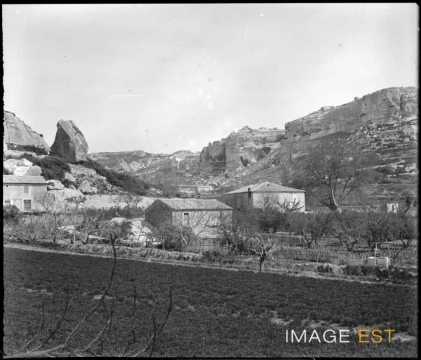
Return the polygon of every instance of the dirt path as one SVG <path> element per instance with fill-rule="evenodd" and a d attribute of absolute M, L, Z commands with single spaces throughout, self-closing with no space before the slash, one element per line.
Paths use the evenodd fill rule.
<path fill-rule="evenodd" d="M 353 282 L 357 282 L 365 284 L 387 285 L 411 287 L 412 285 L 381 282 L 341 277 L 331 277 L 308 271 L 304 271 L 300 273 L 293 273 L 286 270 L 269 268 L 266 267 L 262 272 L 267 273 L 297 277 L 303 277 L 324 280 L 346 281 Z M 189 261 L 157 259 L 151 257 L 147 259 L 143 259 L 130 257 L 118 256 L 118 259 L 162 264 L 178 266 L 195 267 L 233 271 L 248 271 L 258 273 L 257 269 L 254 271 L 250 269 L 235 267 L 231 267 L 215 264 L 193 263 Z M 111 258 L 111 256 L 98 254 L 73 252 L 69 250 L 63 250 L 51 249 L 38 246 L 14 243 L 7 243 L 2 245 L 5 248 L 11 248 L 29 251 L 43 252 L 79 256 L 86 256 L 104 258 Z M 257 261 L 256 263 L 256 269 L 257 267 Z"/>

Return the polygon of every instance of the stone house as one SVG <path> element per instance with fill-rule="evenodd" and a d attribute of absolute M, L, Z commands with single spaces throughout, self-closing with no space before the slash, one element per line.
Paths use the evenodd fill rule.
<path fill-rule="evenodd" d="M 47 183 L 42 176 L 32 176 L 26 175 L 22 176 L 8 175 L 3 175 L 3 206 L 8 205 L 15 205 L 19 210 L 24 212 L 39 211 L 43 211 L 42 201 L 47 192 Z"/>
<path fill-rule="evenodd" d="M 297 189 L 270 182 L 263 182 L 257 184 L 245 186 L 233 191 L 224 194 L 222 198 L 224 202 L 230 205 L 235 211 L 246 211 L 253 208 L 262 208 L 269 205 L 281 208 L 283 205 L 290 206 L 295 205 L 296 211 L 305 212 L 305 190 Z"/>
<path fill-rule="evenodd" d="M 162 223 L 168 223 L 173 225 L 186 226 L 191 227 L 194 233 L 198 236 L 205 236 L 216 233 L 221 224 L 232 224 L 232 208 L 229 206 L 215 199 L 178 198 L 162 198 L 154 201 L 145 211 L 145 220 L 155 227 L 159 227 Z"/>

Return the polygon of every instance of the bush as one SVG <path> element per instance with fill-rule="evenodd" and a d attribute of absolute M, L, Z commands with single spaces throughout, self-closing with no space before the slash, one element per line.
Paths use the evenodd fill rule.
<path fill-rule="evenodd" d="M 287 215 L 288 226 L 290 231 L 296 233 L 294 234 L 302 235 L 308 249 L 314 245 L 317 246 L 320 239 L 325 235 L 329 234 L 331 231 L 333 216 L 331 213 L 324 213 L 320 212 L 308 213 L 292 212 Z"/>
<path fill-rule="evenodd" d="M 48 180 L 51 179 L 55 179 L 59 180 L 63 183 L 65 181 L 64 177 L 66 172 L 70 172 L 71 170 L 68 164 L 62 159 L 58 157 L 54 156 L 45 156 L 41 158 L 38 158 L 31 155 L 25 154 L 23 157 L 30 161 L 35 165 L 39 166 L 42 171 L 42 176 Z"/>
<path fill-rule="evenodd" d="M 164 250 L 168 250 L 181 251 L 185 250 L 192 242 L 196 240 L 196 236 L 193 232 L 191 228 L 184 226 L 176 226 L 168 223 L 164 223 L 155 230 L 153 236 L 157 239 L 162 242 L 162 246 Z"/>
<path fill-rule="evenodd" d="M 97 162 L 90 159 L 85 161 L 81 161 L 77 163 L 86 167 L 94 170 L 100 175 L 105 177 L 110 184 L 117 186 L 131 193 L 141 195 L 145 195 L 150 187 L 147 183 L 131 175 L 114 171 L 106 168 Z"/>
<path fill-rule="evenodd" d="M 215 250 L 211 251 L 207 251 L 203 253 L 202 258 L 204 261 L 209 262 L 221 262 L 221 261 L 223 258 L 222 254 L 219 252 Z"/>
<path fill-rule="evenodd" d="M 15 205 L 6 205 L 4 206 L 3 207 L 3 219 L 6 221 L 15 221 L 18 219 L 20 211 L 19 210 Z"/>
<path fill-rule="evenodd" d="M 384 213 L 370 212 L 365 214 L 366 223 L 365 226 L 367 227 L 366 234 L 366 238 L 368 245 L 372 248 L 376 247 L 374 246 L 379 243 L 397 240 L 405 240 L 408 246 L 410 241 L 416 238 L 416 218 L 404 213 Z"/>

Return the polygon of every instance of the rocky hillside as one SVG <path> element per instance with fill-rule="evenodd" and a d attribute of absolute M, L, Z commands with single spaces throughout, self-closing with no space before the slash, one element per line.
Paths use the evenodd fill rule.
<path fill-rule="evenodd" d="M 57 124 L 57 130 L 54 143 L 50 149 L 42 136 L 33 130 L 13 113 L 5 111 L 3 125 L 5 130 L 3 156 L 3 173 L 17 176 L 30 175 L 42 175 L 48 182 L 47 190 L 56 198 L 57 202 L 63 204 L 66 199 L 80 199 L 84 201 L 91 196 L 96 196 L 100 199 L 106 199 L 116 195 L 124 197 L 129 193 L 139 195 L 152 195 L 159 194 L 159 189 L 155 189 L 148 184 L 137 178 L 108 169 L 88 157 L 88 144 L 83 134 L 72 120 L 60 120 Z M 104 202 L 101 206 L 112 206 Z"/>
<path fill-rule="evenodd" d="M 12 113 L 4 112 L 5 143 L 9 158 L 18 158 L 14 152 L 29 151 L 31 155 L 42 158 L 48 154 L 55 155 L 54 159 L 38 160 L 32 165 L 44 166 L 56 162 L 56 157 L 65 163 L 78 163 L 78 166 L 60 165 L 67 179 L 61 179 L 69 186 L 80 187 L 87 193 L 113 193 L 127 183 L 132 190 L 138 186 L 131 176 L 151 184 L 176 185 L 208 185 L 220 191 L 263 180 L 279 182 L 288 185 L 291 180 L 290 174 L 297 160 L 310 152 L 314 145 L 326 138 L 345 135 L 360 144 L 362 150 L 373 150 L 378 156 L 378 161 L 373 168 L 382 176 L 374 182 L 366 186 L 368 197 L 374 201 L 393 198 L 406 189 L 414 190 L 417 183 L 417 168 L 416 163 L 417 149 L 418 97 L 417 88 L 403 87 L 380 90 L 339 106 L 326 106 L 301 118 L 286 123 L 285 129 L 253 128 L 245 127 L 205 146 L 200 153 L 181 151 L 171 154 L 152 154 L 143 151 L 88 153 L 88 146 L 83 135 L 72 121 L 58 121 L 55 141 L 50 151 L 42 136 L 34 131 Z M 15 163 L 10 162 L 6 167 L 14 169 Z M 26 171 L 18 168 L 17 173 Z"/>
<path fill-rule="evenodd" d="M 373 201 L 393 198 L 406 189 L 415 190 L 417 182 L 417 168 L 416 163 L 417 153 L 418 99 L 416 87 L 390 88 L 381 90 L 340 106 L 332 107 L 323 107 L 317 111 L 296 120 L 290 122 L 285 125 L 286 138 L 282 139 L 279 147 L 269 153 L 267 157 L 249 167 L 238 168 L 227 178 L 221 179 L 221 183 L 230 186 L 236 186 L 244 183 L 245 179 L 251 182 L 262 180 L 267 180 L 287 182 L 286 174 L 293 166 L 296 159 L 306 155 L 316 143 L 329 136 L 346 135 L 360 144 L 362 150 L 373 150 L 378 156 L 378 162 L 374 168 L 383 176 L 381 180 L 367 186 L 367 192 Z"/>
<path fill-rule="evenodd" d="M 192 184 L 199 183 L 201 179 L 199 165 L 199 154 L 188 151 L 179 151 L 172 154 L 153 154 L 142 151 L 130 151 L 126 152 L 110 152 L 92 153 L 89 157 L 108 168 L 121 172 L 125 172 L 134 175 L 147 182 L 155 184 Z"/>
<path fill-rule="evenodd" d="M 285 138 L 285 130 L 263 128 L 255 129 L 244 127 L 238 131 L 231 133 L 225 138 L 211 143 L 199 153 L 195 153 L 188 151 L 179 151 L 172 154 L 153 154 L 142 151 L 99 153 L 93 153 L 89 156 L 105 166 L 112 169 L 133 174 L 146 181 L 157 184 L 158 183 L 206 185 L 219 175 L 232 172 L 239 168 L 243 168 L 255 163 L 267 156 L 270 152 L 280 146 L 280 140 Z"/>
<path fill-rule="evenodd" d="M 367 191 L 374 199 L 389 198 L 410 187 L 414 188 L 417 181 L 416 168 L 418 111 L 418 98 L 417 89 L 413 87 L 389 88 L 380 90 L 339 106 L 325 106 L 314 112 L 303 117 L 286 123 L 284 130 L 263 128 L 253 129 L 246 127 L 232 133 L 225 138 L 214 142 L 203 148 L 200 155 L 183 151 L 183 156 L 159 154 L 149 154 L 141 151 L 118 153 L 106 153 L 90 154 L 94 159 L 106 166 L 119 171 L 129 171 L 145 180 L 154 181 L 165 178 L 170 182 L 180 184 L 215 184 L 220 187 L 228 188 L 263 180 L 288 182 L 286 175 L 296 159 L 307 154 L 316 143 L 329 136 L 346 135 L 358 141 L 363 149 L 371 149 L 379 155 L 379 162 L 375 167 L 383 177 L 382 181 L 368 186 Z"/>

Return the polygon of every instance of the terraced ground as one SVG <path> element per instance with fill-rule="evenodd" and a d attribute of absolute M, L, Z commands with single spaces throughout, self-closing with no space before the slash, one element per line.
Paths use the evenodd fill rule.
<path fill-rule="evenodd" d="M 284 328 L 279 325 L 283 321 L 291 321 L 289 329 L 301 329 L 304 323 L 323 321 L 347 327 L 381 324 L 403 332 L 416 333 L 416 289 L 411 287 L 301 278 L 261 273 L 229 271 L 166 265 L 124 260 L 119 259 L 110 298 L 106 301 L 114 305 L 115 311 L 112 324 L 102 344 L 105 353 L 119 353 L 126 346 L 128 339 L 146 337 L 151 327 L 151 315 L 154 310 L 158 317 L 162 316 L 167 304 L 169 287 L 173 290 L 174 308 L 169 321 L 157 344 L 155 356 L 398 356 L 416 356 L 416 341 L 377 345 L 346 344 L 286 344 L 284 338 Z M 68 294 L 72 296 L 70 308 L 58 337 L 51 344 L 59 343 L 65 334 L 97 299 L 109 276 L 112 259 L 38 252 L 4 248 L 4 351 L 8 354 L 16 353 L 40 326 L 41 314 L 44 313 L 44 333 L 59 318 Z M 104 319 L 98 315 L 89 320 L 89 324 L 74 341 L 85 345 L 103 327 Z M 136 289 L 136 309 L 134 313 L 134 289 Z"/>

